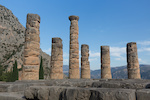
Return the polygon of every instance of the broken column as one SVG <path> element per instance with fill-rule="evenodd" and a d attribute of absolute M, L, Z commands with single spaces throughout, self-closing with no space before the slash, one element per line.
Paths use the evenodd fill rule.
<path fill-rule="evenodd" d="M 128 77 L 130 79 L 141 79 L 140 71 L 138 59 L 137 48 L 137 46 L 135 42 L 130 42 L 132 43 L 128 43 L 127 46 L 127 63 Z"/>
<path fill-rule="evenodd" d="M 90 69 L 89 56 L 89 46 L 85 44 L 84 43 L 81 47 L 81 78 L 86 79 L 90 79 Z"/>
<path fill-rule="evenodd" d="M 69 59 L 69 78 L 72 79 L 78 79 L 80 78 L 79 65 L 79 49 L 78 36 L 79 32 L 78 34 L 78 23 L 79 17 L 77 16 L 70 16 L 69 19 L 71 21 L 70 30 L 70 44 Z"/>
<path fill-rule="evenodd" d="M 101 78 L 104 79 L 112 79 L 111 71 L 110 64 L 110 55 L 109 46 L 101 46 Z"/>
<path fill-rule="evenodd" d="M 52 43 L 51 58 L 51 65 L 50 78 L 53 79 L 63 79 L 63 50 L 62 39 L 60 38 L 52 38 Z"/>
<path fill-rule="evenodd" d="M 23 69 L 23 73 L 22 80 L 39 80 L 39 68 L 40 62 L 39 58 L 40 52 L 40 39 L 39 34 L 40 34 L 39 30 L 40 24 L 40 16 L 36 14 L 28 14 L 27 17 L 26 29 L 25 34 L 25 39 L 24 54 Z"/>

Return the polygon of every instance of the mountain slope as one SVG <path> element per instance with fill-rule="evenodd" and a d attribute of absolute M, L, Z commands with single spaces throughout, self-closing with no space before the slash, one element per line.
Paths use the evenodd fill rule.
<path fill-rule="evenodd" d="M 16 16 L 14 16 L 12 12 L 8 9 L 1 5 L 0 6 L 0 66 L 3 67 L 4 67 L 5 71 L 9 71 L 12 70 L 12 67 L 16 59 L 18 65 L 18 69 L 21 69 L 23 64 L 23 53 L 24 49 L 25 35 L 25 28 L 18 20 Z M 45 79 L 47 79 L 49 78 L 50 68 L 50 56 L 45 53 L 41 50 L 40 53 L 40 58 L 42 55 L 43 61 L 43 65 L 45 73 L 44 74 Z"/>

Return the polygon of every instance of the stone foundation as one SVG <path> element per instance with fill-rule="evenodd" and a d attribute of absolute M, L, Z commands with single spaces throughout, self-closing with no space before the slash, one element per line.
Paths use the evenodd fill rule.
<path fill-rule="evenodd" d="M 25 81 L 7 82 L 8 83 L 2 82 L 0 85 L 0 100 L 150 100 L 150 89 L 149 91 L 150 85 L 150 80 L 134 79 L 102 79 L 98 80 L 88 79 L 65 79 L 61 80 L 51 80 L 47 81 L 43 80 L 33 81 Z"/>

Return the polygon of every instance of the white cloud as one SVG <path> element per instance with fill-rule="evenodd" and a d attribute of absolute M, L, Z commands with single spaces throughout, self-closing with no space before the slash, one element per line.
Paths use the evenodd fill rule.
<path fill-rule="evenodd" d="M 79 56 L 81 53 L 81 51 L 79 51 Z"/>
<path fill-rule="evenodd" d="M 97 61 L 99 59 L 97 58 L 90 58 L 89 61 Z"/>
<path fill-rule="evenodd" d="M 110 55 L 116 57 L 122 57 L 122 55 L 126 53 L 126 47 L 110 47 Z"/>
<path fill-rule="evenodd" d="M 138 49 L 138 52 L 150 51 L 150 47 L 143 47 L 142 49 L 142 47 Z"/>
<path fill-rule="evenodd" d="M 89 56 L 92 57 L 100 57 L 100 52 L 95 52 L 89 51 Z"/>
<path fill-rule="evenodd" d="M 142 61 L 142 59 L 140 58 L 137 59 L 140 61 Z"/>
<path fill-rule="evenodd" d="M 69 62 L 69 59 L 63 59 L 64 62 Z"/>
<path fill-rule="evenodd" d="M 114 59 L 120 61 L 122 59 L 120 58 L 116 58 Z"/>
<path fill-rule="evenodd" d="M 47 48 L 49 49 L 43 50 L 43 51 L 48 54 L 51 55 L 51 48 Z"/>
<path fill-rule="evenodd" d="M 137 44 L 141 45 L 146 46 L 150 45 L 150 41 L 140 41 L 142 42 L 137 42 Z"/>
<path fill-rule="evenodd" d="M 144 61 L 140 58 L 138 58 L 140 64 L 141 63 L 146 63 L 146 61 Z"/>
<path fill-rule="evenodd" d="M 64 52 L 63 55 L 63 57 L 69 57 L 69 53 Z"/>

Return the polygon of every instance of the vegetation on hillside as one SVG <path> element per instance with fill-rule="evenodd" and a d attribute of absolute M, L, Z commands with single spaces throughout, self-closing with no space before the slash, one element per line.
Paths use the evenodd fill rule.
<path fill-rule="evenodd" d="M 13 82 L 17 80 L 18 80 L 18 73 L 17 62 L 16 60 L 13 66 L 13 70 L 9 72 L 5 72 L 5 71 L 4 67 L 0 65 L 0 81 Z"/>

